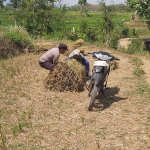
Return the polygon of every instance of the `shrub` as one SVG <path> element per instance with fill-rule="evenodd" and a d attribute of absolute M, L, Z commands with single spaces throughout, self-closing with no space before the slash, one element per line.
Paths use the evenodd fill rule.
<path fill-rule="evenodd" d="M 92 30 L 93 29 L 88 29 L 86 32 L 86 40 L 89 41 L 94 42 L 98 41 L 98 37 L 96 31 Z"/>
<path fill-rule="evenodd" d="M 136 68 L 133 73 L 135 75 L 139 77 L 145 74 L 144 70 L 141 68 Z"/>
<path fill-rule="evenodd" d="M 67 38 L 70 40 L 76 41 L 78 38 L 78 31 L 73 27 L 70 33 L 68 35 L 67 33 Z"/>
<path fill-rule="evenodd" d="M 118 34 L 113 34 L 115 35 L 112 35 L 110 43 L 110 47 L 116 50 L 118 47 L 118 41 L 120 37 Z"/>
<path fill-rule="evenodd" d="M 125 38 L 129 37 L 129 31 L 130 31 L 128 27 L 126 27 L 122 30 L 121 35 L 122 36 L 120 37 Z"/>
<path fill-rule="evenodd" d="M 130 33 L 130 37 L 139 37 L 137 30 L 138 29 L 132 28 L 131 27 L 130 31 L 129 35 Z"/>
<path fill-rule="evenodd" d="M 6 29 L 4 36 L 9 40 L 11 41 L 17 46 L 21 48 L 29 47 L 33 45 L 33 41 L 27 31 L 23 28 L 19 26 L 14 26 L 16 27 L 11 27 Z"/>
<path fill-rule="evenodd" d="M 10 56 L 14 56 L 25 52 L 25 48 L 32 48 L 33 46 L 33 41 L 26 30 L 23 28 L 19 27 L 15 26 L 17 27 L 4 28 L 6 29 L 3 28 L 3 32 L 1 28 L 0 35 L 0 58 L 9 58 Z"/>
<path fill-rule="evenodd" d="M 79 29 L 81 33 L 85 33 L 88 25 L 86 20 L 81 20 L 79 23 Z"/>
<path fill-rule="evenodd" d="M 144 48 L 143 40 L 139 39 L 133 39 L 130 45 L 129 45 L 127 50 L 125 51 L 130 54 L 131 54 L 143 52 Z"/>

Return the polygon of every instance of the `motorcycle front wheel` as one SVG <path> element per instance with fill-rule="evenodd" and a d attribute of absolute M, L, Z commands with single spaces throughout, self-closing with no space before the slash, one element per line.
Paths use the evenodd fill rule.
<path fill-rule="evenodd" d="M 94 83 L 94 85 L 91 92 L 90 101 L 88 109 L 90 111 L 92 111 L 93 107 L 94 107 L 94 103 L 97 95 L 98 89 L 98 88 Z"/>

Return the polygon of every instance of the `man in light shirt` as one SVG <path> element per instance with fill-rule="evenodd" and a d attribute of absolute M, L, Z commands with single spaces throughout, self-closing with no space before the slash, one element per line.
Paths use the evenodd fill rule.
<path fill-rule="evenodd" d="M 58 47 L 54 48 L 53 48 L 49 50 L 40 57 L 39 61 L 39 65 L 44 68 L 48 70 L 50 70 L 51 73 L 53 71 L 55 66 L 56 66 L 57 62 L 57 61 L 59 58 L 60 54 L 64 54 L 68 49 L 66 44 L 62 43 L 60 43 Z"/>

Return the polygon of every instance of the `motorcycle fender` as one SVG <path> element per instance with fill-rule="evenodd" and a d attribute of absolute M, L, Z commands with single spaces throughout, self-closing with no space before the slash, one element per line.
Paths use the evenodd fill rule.
<path fill-rule="evenodd" d="M 96 72 L 92 75 L 91 80 L 92 82 L 93 80 L 97 87 L 99 85 L 102 80 L 103 74 L 101 73 L 96 73 Z"/>

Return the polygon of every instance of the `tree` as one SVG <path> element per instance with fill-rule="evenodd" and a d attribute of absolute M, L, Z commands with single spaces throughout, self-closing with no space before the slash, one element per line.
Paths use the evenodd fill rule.
<path fill-rule="evenodd" d="M 137 14 L 148 24 L 149 31 L 150 29 L 150 0 L 127 0 L 127 5 L 128 7 L 133 9 L 136 10 Z"/>
<path fill-rule="evenodd" d="M 5 3 L 3 2 L 7 0 L 0 0 L 0 7 L 4 8 L 2 7 L 4 7 L 3 3 Z"/>
<path fill-rule="evenodd" d="M 84 10 L 85 12 L 85 6 L 88 4 L 86 0 L 79 0 L 78 3 L 80 6 L 81 4 L 81 12 L 82 14 Z"/>
<path fill-rule="evenodd" d="M 111 33 L 112 32 L 114 28 L 114 24 L 112 20 L 113 18 L 112 14 L 113 15 L 111 8 L 110 10 L 108 6 L 107 7 L 104 1 L 103 0 L 100 2 L 99 3 L 102 7 L 103 14 L 102 15 L 102 21 L 100 25 L 100 31 L 102 35 L 103 39 L 102 39 L 104 44 L 105 43 L 108 45 L 110 45 Z"/>
<path fill-rule="evenodd" d="M 62 6 L 62 1 L 64 0 L 58 0 L 58 2 L 61 9 Z"/>
<path fill-rule="evenodd" d="M 13 6 L 15 8 L 19 7 L 19 5 L 21 1 L 19 0 L 10 0 L 10 2 Z"/>
<path fill-rule="evenodd" d="M 67 5 L 63 5 L 60 9 L 61 9 L 62 16 L 63 16 L 68 12 L 68 8 Z"/>
<path fill-rule="evenodd" d="M 30 33 L 34 35 L 36 33 L 40 33 L 47 32 L 47 34 L 48 34 L 54 31 L 54 29 L 58 28 L 59 26 L 57 25 L 59 25 L 61 13 L 59 9 L 53 7 L 53 4 L 49 4 L 49 6 L 45 0 L 21 0 L 20 7 L 15 12 L 15 19 L 21 22 L 22 26 L 24 26 L 27 30 Z"/>
<path fill-rule="evenodd" d="M 59 0 L 46 0 L 47 2 L 47 4 L 49 4 L 53 6 L 55 5 L 53 4 Z"/>

